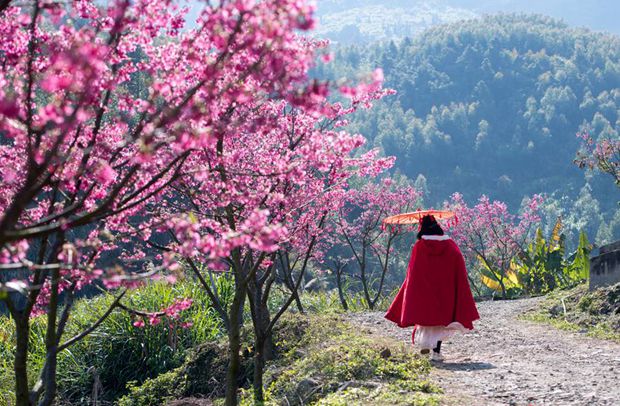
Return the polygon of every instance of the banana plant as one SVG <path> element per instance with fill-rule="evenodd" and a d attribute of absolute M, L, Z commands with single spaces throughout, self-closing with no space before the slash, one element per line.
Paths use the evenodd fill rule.
<path fill-rule="evenodd" d="M 581 281 L 589 279 L 590 269 L 589 255 L 593 247 L 589 242 L 586 233 L 582 230 L 579 237 L 579 244 L 576 251 L 568 258 L 570 262 L 566 268 L 566 273 L 572 281 Z"/>
<path fill-rule="evenodd" d="M 496 269 L 493 269 L 482 256 L 477 256 L 480 267 L 480 275 L 482 283 L 490 289 L 503 295 L 514 290 L 522 290 L 523 286 L 515 270 L 511 268 L 504 272 L 503 273 Z"/>
<path fill-rule="evenodd" d="M 537 229 L 535 237 L 511 264 L 511 269 L 515 271 L 526 292 L 530 294 L 546 293 L 557 288 L 571 286 L 588 278 L 589 274 L 589 254 L 592 248 L 588 241 L 585 232 L 581 231 L 579 245 L 575 253 L 566 260 L 565 255 L 565 236 L 562 232 L 563 225 L 561 218 L 558 218 L 548 241 L 544 238 L 541 228 Z"/>

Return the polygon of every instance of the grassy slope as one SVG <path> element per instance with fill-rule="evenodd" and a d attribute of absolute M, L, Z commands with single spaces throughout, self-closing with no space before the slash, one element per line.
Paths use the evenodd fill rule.
<path fill-rule="evenodd" d="M 331 315 L 290 320 L 284 324 L 278 338 L 281 347 L 286 348 L 287 331 L 296 330 L 295 325 L 305 324 L 305 330 L 301 338 L 285 352 L 281 358 L 272 365 L 268 372 L 269 385 L 268 394 L 270 402 L 280 404 L 287 401 L 293 404 L 301 398 L 303 404 L 336 405 L 368 404 L 387 405 L 434 404 L 438 402 L 439 389 L 427 380 L 430 364 L 411 352 L 410 347 L 391 339 L 373 335 L 367 331 L 358 329 L 345 321 L 346 316 Z"/>
<path fill-rule="evenodd" d="M 156 311 L 180 298 L 193 297 L 194 305 L 183 313 L 182 318 L 171 325 L 165 321 L 158 325 L 139 328 L 132 326 L 135 319 L 125 312 L 115 312 L 92 334 L 59 356 L 59 404 L 83 404 L 90 402 L 95 393 L 100 401 L 115 402 L 132 388 L 141 388 L 150 393 L 143 384 L 148 378 L 152 383 L 157 378 L 163 380 L 170 379 L 168 386 L 175 386 L 174 395 L 164 395 L 171 399 L 188 396 L 194 393 L 204 396 L 218 397 L 220 388 L 215 385 L 203 385 L 197 381 L 195 386 L 188 386 L 183 383 L 172 385 L 175 376 L 179 376 L 179 370 L 183 370 L 188 379 L 210 381 L 212 377 L 224 381 L 212 366 L 210 376 L 197 374 L 211 359 L 212 352 L 222 348 L 223 330 L 218 317 L 210 306 L 208 297 L 200 287 L 188 280 L 171 286 L 160 283 L 150 284 L 134 291 L 124 300 L 127 305 L 141 310 Z M 14 405 L 13 359 L 14 345 L 14 331 L 12 319 L 0 314 L 0 406 Z M 71 337 L 90 325 L 105 311 L 112 300 L 112 296 L 100 295 L 93 298 L 77 300 L 70 319 L 66 336 Z M 34 317 L 31 326 L 31 352 L 29 366 L 29 377 L 33 385 L 44 359 L 44 342 L 46 317 Z M 304 307 L 309 314 L 332 314 L 343 313 L 336 292 L 315 292 L 301 296 Z M 367 308 L 359 296 L 349 297 L 349 309 L 360 311 Z M 230 283 L 221 277 L 218 281 L 218 288 L 225 299 L 230 295 Z M 179 323 L 190 321 L 194 324 L 188 329 L 180 328 Z M 276 295 L 273 299 L 275 307 L 284 300 Z M 252 324 L 246 320 L 247 329 Z"/>
<path fill-rule="evenodd" d="M 595 337 L 620 341 L 620 284 L 589 292 L 586 283 L 572 289 L 556 291 L 549 294 L 538 309 L 528 312 L 522 316 L 525 320 L 547 323 L 564 330 L 581 331 Z"/>
<path fill-rule="evenodd" d="M 281 323 L 275 335 L 277 354 L 277 359 L 269 363 L 265 377 L 266 389 L 266 404 L 360 405 L 364 404 L 383 405 L 403 405 L 438 404 L 440 389 L 427 380 L 431 364 L 411 352 L 409 347 L 390 339 L 377 337 L 368 332 L 357 329 L 345 321 L 347 316 L 332 314 L 315 316 L 288 315 Z M 131 389 L 130 393 L 121 400 L 120 404 L 124 406 L 139 406 L 161 404 L 187 396 L 200 397 L 209 394 L 186 390 L 196 378 L 189 373 L 188 365 L 197 366 L 195 359 L 190 356 L 184 366 Z M 242 404 L 252 405 L 252 393 L 246 382 L 242 395 Z M 246 354 L 245 368 L 250 367 L 248 358 L 252 355 Z M 215 400 L 215 405 L 223 402 L 220 398 Z M 222 391 L 211 388 L 213 394 Z M 211 365 L 220 363 L 211 359 Z"/>

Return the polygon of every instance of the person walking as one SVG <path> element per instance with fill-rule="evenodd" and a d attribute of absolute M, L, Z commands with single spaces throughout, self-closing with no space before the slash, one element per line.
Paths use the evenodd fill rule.
<path fill-rule="evenodd" d="M 422 354 L 430 354 L 431 360 L 444 361 L 440 352 L 442 342 L 457 332 L 465 332 L 474 328 L 473 322 L 480 318 L 471 292 L 464 260 L 460 250 L 455 242 L 448 237 L 433 216 L 427 215 L 421 218 L 416 242 L 413 246 L 405 280 L 384 317 L 402 328 L 414 326 L 412 342 L 419 345 Z"/>

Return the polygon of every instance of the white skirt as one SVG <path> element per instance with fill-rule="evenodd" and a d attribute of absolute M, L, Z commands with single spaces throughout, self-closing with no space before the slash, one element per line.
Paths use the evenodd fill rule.
<path fill-rule="evenodd" d="M 446 326 L 424 326 L 416 325 L 414 331 L 415 337 L 412 337 L 415 344 L 419 346 L 422 349 L 431 349 L 436 348 L 438 341 L 443 341 L 447 339 L 455 333 L 459 332 L 463 333 L 468 330 L 459 322 L 453 322 Z"/>

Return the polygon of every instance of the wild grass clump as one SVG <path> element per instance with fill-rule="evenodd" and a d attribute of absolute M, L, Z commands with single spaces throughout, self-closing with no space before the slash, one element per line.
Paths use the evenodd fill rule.
<path fill-rule="evenodd" d="M 72 401 L 83 402 L 98 390 L 100 399 L 111 400 L 125 392 L 127 383 L 131 381 L 140 383 L 149 378 L 153 378 L 181 365 L 188 349 L 192 348 L 199 344 L 212 341 L 221 336 L 223 331 L 219 317 L 211 307 L 209 299 L 199 285 L 188 282 L 181 282 L 171 286 L 161 283 L 151 283 L 133 292 L 126 302 L 128 306 L 138 309 L 147 309 L 155 312 L 181 298 L 192 298 L 194 304 L 182 314 L 181 319 L 171 322 L 165 320 L 157 325 L 138 328 L 133 325 L 136 318 L 124 312 L 115 312 L 92 334 L 62 357 L 59 368 L 63 368 L 59 381 L 62 395 Z M 99 297 L 94 300 L 81 301 L 79 309 L 75 313 L 74 323 L 84 326 L 93 321 L 93 314 L 99 315 L 111 297 Z M 190 328 L 183 328 L 180 323 L 191 323 Z"/>
<path fill-rule="evenodd" d="M 620 341 L 620 284 L 589 291 L 587 284 L 582 284 L 572 289 L 555 291 L 549 294 L 538 308 L 523 315 L 523 319 L 551 324 L 560 329 L 585 332 L 592 336 Z"/>
<path fill-rule="evenodd" d="M 0 315 L 0 406 L 9 406 L 15 404 L 15 387 L 13 371 L 13 365 L 15 346 L 15 332 L 13 320 L 8 316 Z M 29 354 L 28 367 L 28 373 L 30 384 L 33 385 L 38 377 L 36 374 L 40 369 L 44 362 L 45 348 L 45 337 L 46 323 L 44 318 L 38 318 L 31 324 L 31 334 L 29 345 L 33 352 Z"/>
<path fill-rule="evenodd" d="M 222 398 L 225 393 L 225 382 L 228 364 L 227 355 L 227 348 L 224 341 L 205 343 L 189 351 L 185 360 L 181 366 L 154 378 L 148 379 L 141 384 L 134 382 L 129 382 L 129 392 L 117 401 L 117 406 L 148 406 L 163 405 L 173 400 L 183 399 L 193 397 L 200 399 L 213 399 Z M 241 385 L 246 387 L 250 380 L 252 371 L 250 359 L 247 355 L 242 358 L 242 373 L 240 377 Z"/>

